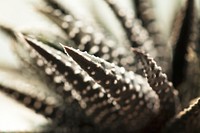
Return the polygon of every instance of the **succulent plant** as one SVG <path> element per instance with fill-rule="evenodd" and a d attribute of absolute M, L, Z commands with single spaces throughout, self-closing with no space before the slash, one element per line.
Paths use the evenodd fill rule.
<path fill-rule="evenodd" d="M 149 132 L 154 133 L 167 133 L 171 132 L 186 133 L 197 133 L 200 129 L 200 66 L 200 20 L 197 5 L 195 0 L 186 0 L 174 16 L 173 25 L 171 31 L 170 36 L 166 37 L 161 30 L 155 14 L 152 1 L 146 0 L 133 0 L 132 2 L 135 6 L 135 14 L 130 10 L 124 10 L 119 0 L 104 0 L 102 2 L 112 15 L 118 24 L 119 32 L 123 32 L 123 37 L 118 38 L 101 22 L 96 17 L 88 19 L 82 18 L 73 11 L 67 3 L 63 4 L 61 0 L 43 0 L 43 4 L 34 6 L 37 12 L 45 17 L 46 21 L 50 21 L 57 26 L 59 32 L 50 33 L 50 31 L 20 30 L 4 25 L 0 25 L 0 30 L 7 35 L 12 42 L 11 46 L 16 58 L 20 65 L 18 69 L 0 68 L 0 91 L 9 96 L 28 108 L 48 119 L 49 123 L 30 132 L 65 132 L 69 133 L 86 132 L 107 132 L 111 133 L 119 132 L 128 133 L 130 132 L 143 133 Z"/>

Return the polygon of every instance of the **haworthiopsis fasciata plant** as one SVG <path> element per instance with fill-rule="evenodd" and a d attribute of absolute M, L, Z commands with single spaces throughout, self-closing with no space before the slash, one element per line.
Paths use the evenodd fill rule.
<path fill-rule="evenodd" d="M 82 18 L 75 10 L 70 7 L 70 3 L 59 0 L 43 0 L 42 5 L 34 5 L 36 12 L 42 15 L 46 21 L 51 21 L 58 28 L 59 32 L 54 33 L 31 30 L 18 30 L 13 27 L 5 25 L 0 26 L 1 31 L 7 35 L 12 41 L 12 49 L 20 63 L 20 68 L 16 70 L 4 70 L 1 67 L 0 91 L 14 99 L 23 105 L 51 121 L 46 125 L 32 131 L 65 132 L 73 133 L 80 132 L 124 132 L 145 133 L 149 132 L 156 133 L 190 133 L 198 133 L 200 130 L 200 40 L 200 20 L 198 10 L 197 1 L 193 0 L 186 0 L 179 3 L 181 5 L 174 14 L 169 36 L 164 35 L 160 28 L 153 5 L 153 1 L 149 0 L 131 0 L 134 6 L 134 10 L 124 9 L 119 0 L 101 0 L 104 9 L 108 10 L 113 18 L 102 22 L 96 13 L 90 13 L 90 18 Z M 112 20 L 111 24 L 116 23 L 117 31 L 122 32 L 122 37 L 118 39 L 105 23 Z"/>

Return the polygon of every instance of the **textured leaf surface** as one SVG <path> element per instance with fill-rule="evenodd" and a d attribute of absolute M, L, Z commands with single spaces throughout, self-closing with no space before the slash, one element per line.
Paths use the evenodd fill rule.
<path fill-rule="evenodd" d="M 123 68 L 118 67 L 113 64 L 111 64 L 99 58 L 90 55 L 65 46 L 66 47 L 64 47 L 66 51 L 87 73 L 103 87 L 104 87 L 106 92 L 110 92 L 109 93 L 119 104 L 121 108 L 120 108 L 123 114 L 124 113 L 128 116 L 125 116 L 125 121 L 127 124 L 131 122 L 127 120 L 131 120 L 134 126 L 138 121 L 143 121 L 145 124 L 145 120 L 140 118 L 142 118 L 146 115 L 150 115 L 154 116 L 158 110 L 159 109 L 159 105 L 156 94 L 149 87 L 145 79 L 144 79 L 140 76 L 136 75 L 132 72 L 128 72 Z M 138 115 L 142 117 L 140 117 L 136 116 Z M 127 115 L 127 113 L 129 114 L 131 115 Z"/>
<path fill-rule="evenodd" d="M 160 114 L 158 115 L 156 119 L 153 120 L 152 125 L 148 128 L 152 128 L 154 126 L 163 126 L 163 122 L 164 124 L 169 118 L 174 116 L 177 112 L 180 105 L 178 96 L 178 92 L 173 88 L 172 83 L 167 80 L 167 78 L 166 74 L 162 73 L 162 71 L 161 67 L 157 66 L 156 62 L 150 56 L 139 50 L 135 49 L 133 49 L 133 50 L 141 61 L 144 68 L 144 73 L 145 73 L 149 83 L 152 88 L 156 93 L 159 97 L 161 106 Z M 158 127 L 156 128 L 151 129 L 152 131 L 156 129 L 156 131 Z"/>
<path fill-rule="evenodd" d="M 78 48 L 83 51 L 88 51 L 89 53 L 102 58 L 108 61 L 110 61 L 131 70 L 135 70 L 135 62 L 134 55 L 126 50 L 130 47 L 129 46 L 123 47 L 119 45 L 117 45 L 117 42 L 113 40 L 106 38 L 103 33 L 95 29 L 95 27 L 86 24 L 80 20 L 77 19 L 69 13 L 67 14 L 62 14 L 62 11 L 60 11 L 60 8 L 57 8 L 51 7 L 55 9 L 53 9 L 49 11 L 44 9 L 41 11 L 48 17 L 60 26 L 63 31 L 67 34 L 68 38 L 74 41 L 77 46 L 76 48 Z M 56 13 L 56 12 L 60 12 L 61 13 Z"/>
<path fill-rule="evenodd" d="M 155 60 L 159 62 L 159 63 L 163 68 L 165 72 L 168 71 L 168 63 L 166 63 L 170 61 L 170 54 L 164 54 L 164 51 L 168 50 L 168 46 L 166 45 L 165 44 L 164 39 L 155 35 L 152 35 L 154 31 L 148 31 L 148 29 L 144 28 L 140 21 L 141 17 L 140 19 L 135 18 L 133 14 L 129 11 L 122 8 L 117 1 L 118 0 L 105 0 L 111 8 L 115 14 L 118 18 L 126 32 L 125 32 L 127 35 L 127 37 L 130 41 L 132 45 L 132 47 L 137 47 L 142 49 L 149 53 L 151 56 L 155 58 Z M 153 20 L 146 20 L 151 22 L 151 24 Z M 147 26 L 147 24 L 143 24 L 146 26 Z M 154 30 L 155 30 L 155 28 L 151 29 Z M 138 8 L 140 7 L 136 7 L 136 9 Z M 147 3 L 144 4 L 148 5 Z M 160 32 L 158 35 L 161 34 Z"/>

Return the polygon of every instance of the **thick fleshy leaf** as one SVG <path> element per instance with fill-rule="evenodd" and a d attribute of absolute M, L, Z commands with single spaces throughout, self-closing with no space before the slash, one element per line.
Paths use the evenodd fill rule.
<path fill-rule="evenodd" d="M 144 46 L 144 47 L 148 45 L 147 49 L 148 48 L 149 49 L 153 48 L 153 42 L 151 38 L 150 38 L 148 33 L 144 27 L 142 27 L 141 23 L 134 17 L 133 13 L 128 13 L 128 11 L 123 10 L 119 5 L 116 0 L 105 0 L 111 8 L 120 21 L 126 32 L 128 38 L 131 42 L 132 43 L 132 47 L 139 47 Z"/>
<path fill-rule="evenodd" d="M 140 22 L 140 20 L 134 17 L 133 13 L 128 12 L 128 11 L 123 9 L 116 0 L 105 0 L 118 18 L 125 30 L 125 32 L 132 45 L 132 47 L 137 47 L 142 49 L 149 53 L 152 57 L 154 57 L 157 62 L 161 65 L 165 72 L 167 72 L 169 68 L 168 63 L 170 60 L 171 56 L 172 55 L 165 51 L 169 51 L 170 50 L 167 45 L 165 45 L 164 41 L 161 37 L 157 37 L 155 34 L 151 36 L 151 33 L 145 28 L 143 26 Z"/>
<path fill-rule="evenodd" d="M 119 108 L 115 101 L 106 94 L 103 88 L 94 82 L 90 76 L 81 69 L 80 68 L 72 59 L 58 51 L 42 44 L 42 43 L 30 38 L 26 38 L 26 40 L 31 47 L 43 57 L 46 61 L 50 63 L 49 68 L 47 69 L 51 69 L 51 66 L 57 71 L 60 75 L 58 79 L 61 80 L 58 82 L 63 82 L 71 84 L 73 87 L 70 91 L 73 97 L 75 97 L 79 102 L 81 106 L 86 112 L 87 115 L 93 118 L 96 123 L 104 122 L 106 121 L 102 118 L 105 118 L 105 114 L 107 116 L 115 116 L 115 120 L 117 118 L 116 114 L 117 114 Z M 69 88 L 64 88 L 65 91 Z"/>
<path fill-rule="evenodd" d="M 27 67 L 26 67 L 24 72 L 35 71 L 38 73 L 38 79 L 42 79 L 44 83 L 48 84 L 49 89 L 54 89 L 50 91 L 52 91 L 56 92 L 58 94 L 62 97 L 65 102 L 64 106 L 66 107 L 64 111 L 69 113 L 65 113 L 65 118 L 63 118 L 67 121 L 62 121 L 59 125 L 63 126 L 63 125 L 67 127 L 67 126 L 71 127 L 74 126 L 80 128 L 77 126 L 81 124 L 85 126 L 89 125 L 93 125 L 90 119 L 87 119 L 85 114 L 80 106 L 79 102 L 77 101 L 80 101 L 78 97 L 79 95 L 74 90 L 72 93 L 72 86 L 67 83 L 66 81 L 62 81 L 62 76 L 55 68 L 55 66 L 51 65 L 51 63 L 46 60 L 44 60 L 43 56 L 44 56 L 49 54 L 44 53 L 44 55 L 42 56 L 33 48 L 27 43 L 22 34 L 18 33 L 17 33 L 15 43 L 15 50 L 23 62 L 25 66 L 30 64 L 28 71 L 26 71 Z"/>
<path fill-rule="evenodd" d="M 125 123 L 129 123 L 136 129 L 132 129 L 132 126 L 126 129 L 137 130 L 142 127 L 136 127 L 137 123 L 142 120 L 144 125 L 140 125 L 140 126 L 144 126 L 149 120 L 150 119 L 143 120 L 145 119 L 141 119 L 145 116 L 148 115 L 149 117 L 154 116 L 159 109 L 159 101 L 156 94 L 149 87 L 145 79 L 140 76 L 135 74 L 132 72 L 128 72 L 122 67 L 117 67 L 116 65 L 112 64 L 109 63 L 102 59 L 90 55 L 66 46 L 63 47 L 66 51 L 81 67 L 83 69 L 98 83 L 103 87 L 104 87 L 106 92 L 107 92 L 118 102 L 121 107 L 121 111 L 125 112 L 125 120 L 124 118 Z"/>
<path fill-rule="evenodd" d="M 148 82 L 152 88 L 156 92 L 159 97 L 160 101 L 160 109 L 161 107 L 160 113 L 157 117 L 157 118 L 153 120 L 152 125 L 159 126 L 163 126 L 162 124 L 166 122 L 168 120 L 175 115 L 180 107 L 179 99 L 178 97 L 178 93 L 173 87 L 172 83 L 167 80 L 167 78 L 166 74 L 163 73 L 161 67 L 158 66 L 154 60 L 150 56 L 146 54 L 142 51 L 138 49 L 133 49 L 133 50 L 141 61 L 144 68 L 144 73 L 145 73 L 148 80 Z M 155 130 L 158 128 L 158 127 L 154 128 L 152 129 Z M 151 127 L 152 126 L 148 127 L 151 128 Z M 158 124 L 155 124 L 156 123 Z M 148 131 L 148 128 L 147 129 Z"/>
<path fill-rule="evenodd" d="M 180 99 L 183 106 L 188 106 L 190 100 L 198 96 L 199 96 L 200 92 L 199 90 L 199 86 L 200 85 L 196 86 L 199 82 L 200 78 L 199 74 L 200 68 L 199 69 L 200 61 L 198 55 L 198 38 L 199 34 L 198 27 L 198 22 L 197 7 L 194 0 L 189 0 L 185 1 L 184 6 L 179 13 L 176 18 L 176 22 L 174 26 L 175 27 L 172 34 L 171 35 L 171 43 L 174 47 L 174 54 L 172 67 L 173 71 L 172 76 L 172 80 L 174 85 L 180 93 Z M 187 89 L 190 88 L 192 89 Z"/>
<path fill-rule="evenodd" d="M 173 46 L 175 46 L 174 52 L 173 63 L 173 70 L 174 72 L 172 76 L 174 86 L 177 87 L 185 78 L 186 77 L 185 72 L 187 67 L 187 63 L 186 59 L 187 51 L 188 46 L 191 41 L 190 38 L 191 38 L 190 35 L 192 32 L 193 28 L 190 27 L 194 26 L 194 14 L 195 10 L 194 5 L 194 0 L 187 0 L 183 9 L 182 8 L 181 17 L 180 19 L 180 13 L 178 17 L 178 19 L 175 24 L 176 24 L 174 30 L 172 34 L 172 39 L 170 39 L 174 41 L 171 42 Z M 180 21 L 181 20 L 183 21 Z"/>
<path fill-rule="evenodd" d="M 73 133 L 84 132 L 88 133 L 93 132 L 97 133 L 106 132 L 129 132 L 142 133 L 151 132 L 155 133 L 168 132 L 199 132 L 200 128 L 199 120 L 199 98 L 194 105 L 188 102 L 194 98 L 199 97 L 200 93 L 200 35 L 199 37 L 200 28 L 198 24 L 199 14 L 196 9 L 198 8 L 199 0 L 190 0 L 170 2 L 166 1 L 166 5 L 154 4 L 160 6 L 155 8 L 151 6 L 153 0 L 140 0 L 122 1 L 116 0 L 88 1 L 85 4 L 83 1 L 57 0 L 42 0 L 39 4 L 33 6 L 41 13 L 45 14 L 56 25 L 48 26 L 53 23 L 47 24 L 47 31 L 43 31 L 46 25 L 39 25 L 48 22 L 46 18 L 38 17 L 42 20 L 37 22 L 39 29 L 32 27 L 32 19 L 22 22 L 24 15 L 17 19 L 17 11 L 14 18 L 9 22 L 7 17 L 13 17 L 5 12 L 3 21 L 7 24 L 14 24 L 11 28 L 0 25 L 0 30 L 10 36 L 10 38 L 5 38 L 5 45 L 3 40 L 0 58 L 3 58 L 3 64 L 0 59 L 0 92 L 3 91 L 13 98 L 17 98 L 25 106 L 27 101 L 30 101 L 29 107 L 34 111 L 38 111 L 45 117 L 49 111 L 52 112 L 49 116 L 53 123 L 49 123 L 47 131 L 52 132 L 68 132 Z M 168 34 L 163 34 L 155 20 L 161 16 L 160 11 L 166 10 L 167 15 L 171 15 L 171 7 L 167 7 L 169 3 L 177 9 L 179 13 L 172 31 L 171 37 L 167 44 L 164 39 L 168 38 Z M 18 55 L 15 63 L 4 65 L 5 61 L 12 62 L 7 55 L 6 39 L 10 39 L 12 51 Z M 131 3 L 135 1 L 135 5 L 133 13 L 122 9 L 124 7 L 131 8 L 131 5 L 122 5 Z M 64 54 L 64 50 L 59 43 L 67 46 L 68 52 L 74 59 Z M 179 91 L 179 96 L 167 78 L 165 72 L 175 84 L 176 89 Z M 179 112 L 179 103 L 178 96 L 182 107 L 192 106 L 186 110 Z M 140 48 L 143 52 L 139 50 L 131 51 L 131 43 L 135 46 Z M 25 28 L 25 35 L 22 29 L 23 35 L 13 29 Z M 54 106 L 56 109 L 61 107 L 60 113 L 54 113 Z M 163 16 L 170 23 L 171 16 Z M 15 25 L 15 20 L 24 26 L 22 27 Z M 74 50 L 73 48 L 88 52 L 89 54 Z M 168 31 L 167 26 L 163 25 L 162 29 Z M 144 70 L 143 77 L 132 72 L 141 74 Z M 53 104 L 49 101 L 48 98 L 53 99 Z M 34 13 L 31 13 L 29 17 L 34 17 Z M 3 118 L 0 122 L 7 123 Z M 21 15 L 28 14 L 31 9 L 30 10 Z M 178 9 L 184 4 L 182 10 Z M 156 9 L 156 15 L 152 12 Z M 0 4 L 4 6 L 5 1 Z M 18 8 L 17 4 L 13 9 Z M 17 63 L 17 67 L 12 65 Z M 109 12 L 109 6 L 112 8 Z M 49 32 L 53 31 L 53 35 Z M 161 6 L 166 6 L 166 9 Z M 20 73 L 15 74 L 16 71 Z M 147 52 L 150 56 L 146 55 Z"/>

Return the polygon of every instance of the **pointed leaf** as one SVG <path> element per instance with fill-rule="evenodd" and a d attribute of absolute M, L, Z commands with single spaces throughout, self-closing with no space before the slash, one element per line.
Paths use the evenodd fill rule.
<path fill-rule="evenodd" d="M 125 30 L 126 34 L 132 45 L 132 47 L 139 47 L 147 52 L 153 57 L 154 57 L 157 62 L 162 66 L 165 72 L 167 72 L 169 68 L 168 63 L 170 61 L 171 57 L 166 51 L 169 51 L 170 50 L 168 46 L 164 43 L 162 38 L 159 36 L 149 36 L 152 34 L 149 34 L 148 30 L 144 28 L 138 19 L 134 17 L 133 13 L 128 12 L 127 10 L 123 10 L 122 8 L 116 0 L 105 0 L 110 7 L 113 11 L 122 25 Z M 163 53 L 164 54 L 159 54 L 159 53 Z"/>
<path fill-rule="evenodd" d="M 181 19 L 180 18 L 179 16 L 177 21 L 180 23 L 175 23 L 177 27 L 178 28 L 174 28 L 175 32 L 174 30 L 172 34 L 172 37 L 173 35 L 171 42 L 173 46 L 175 46 L 173 58 L 173 73 L 172 78 L 174 86 L 177 87 L 182 82 L 183 82 L 186 76 L 185 73 L 188 64 L 186 59 L 189 43 L 191 42 L 190 38 L 191 38 L 193 28 L 190 27 L 194 26 L 194 23 L 195 18 L 194 14 L 195 10 L 194 4 L 194 0 L 188 0 L 185 2 L 185 6 L 182 12 L 181 13 Z M 176 37 L 177 38 L 173 38 L 174 37 Z"/>
<path fill-rule="evenodd" d="M 119 3 L 116 2 L 116 0 L 105 0 L 110 7 L 118 18 L 125 30 L 128 38 L 131 41 L 132 47 L 145 47 L 148 49 L 146 50 L 153 49 L 153 42 L 151 38 L 150 39 L 149 34 L 148 32 L 134 16 L 133 13 L 129 13 L 128 11 L 124 10 L 120 7 Z M 148 44 L 148 48 L 147 46 Z"/>
<path fill-rule="evenodd" d="M 102 59 L 98 58 L 66 46 L 64 46 L 64 48 L 69 55 L 96 81 L 103 87 L 105 88 L 105 91 L 109 93 L 113 98 L 117 100 L 117 101 L 121 107 L 121 110 L 126 114 L 124 120 L 126 124 L 130 123 L 135 129 L 136 131 L 136 123 L 140 121 L 144 123 L 148 122 L 148 118 L 145 121 L 141 119 L 138 115 L 144 116 L 149 115 L 147 116 L 152 116 L 158 111 L 159 107 L 159 101 L 156 96 L 154 92 L 149 87 L 147 83 L 141 76 L 137 75 L 132 72 L 128 72 L 122 67 L 118 67 L 113 64 L 111 64 Z"/>
<path fill-rule="evenodd" d="M 178 96 L 178 92 L 173 88 L 172 83 L 167 80 L 167 78 L 166 74 L 163 73 L 161 67 L 159 67 L 153 59 L 149 55 L 138 49 L 133 49 L 133 50 L 141 61 L 144 68 L 144 72 L 146 75 L 148 82 L 152 88 L 157 94 L 159 96 L 160 102 L 160 109 L 161 107 L 160 113 L 157 117 L 157 118 L 153 120 L 152 124 L 155 126 L 159 126 L 151 129 L 153 130 L 157 130 L 162 127 L 158 127 L 160 126 L 168 120 L 175 115 L 180 107 L 179 99 Z M 149 127 L 145 130 L 147 131 L 153 125 L 149 125 Z"/>
<path fill-rule="evenodd" d="M 116 114 L 113 112 L 117 112 L 118 108 L 116 104 L 113 104 L 114 100 L 108 97 L 103 88 L 98 85 L 82 70 L 80 68 L 75 62 L 64 54 L 53 49 L 35 40 L 26 37 L 26 40 L 30 46 L 38 52 L 46 61 L 50 63 L 49 66 L 53 66 L 60 75 L 61 77 L 60 82 L 64 82 L 66 85 L 66 81 L 67 82 L 73 86 L 73 89 L 71 89 L 70 93 L 78 100 L 82 108 L 87 110 L 86 111 L 87 115 L 91 116 L 95 121 L 97 123 L 101 122 L 99 121 L 104 121 L 104 115 L 107 115 L 112 116 L 112 114 Z M 106 112 L 103 114 L 102 116 L 102 112 Z M 63 88 L 65 89 L 63 90 L 67 89 L 69 88 Z"/>

